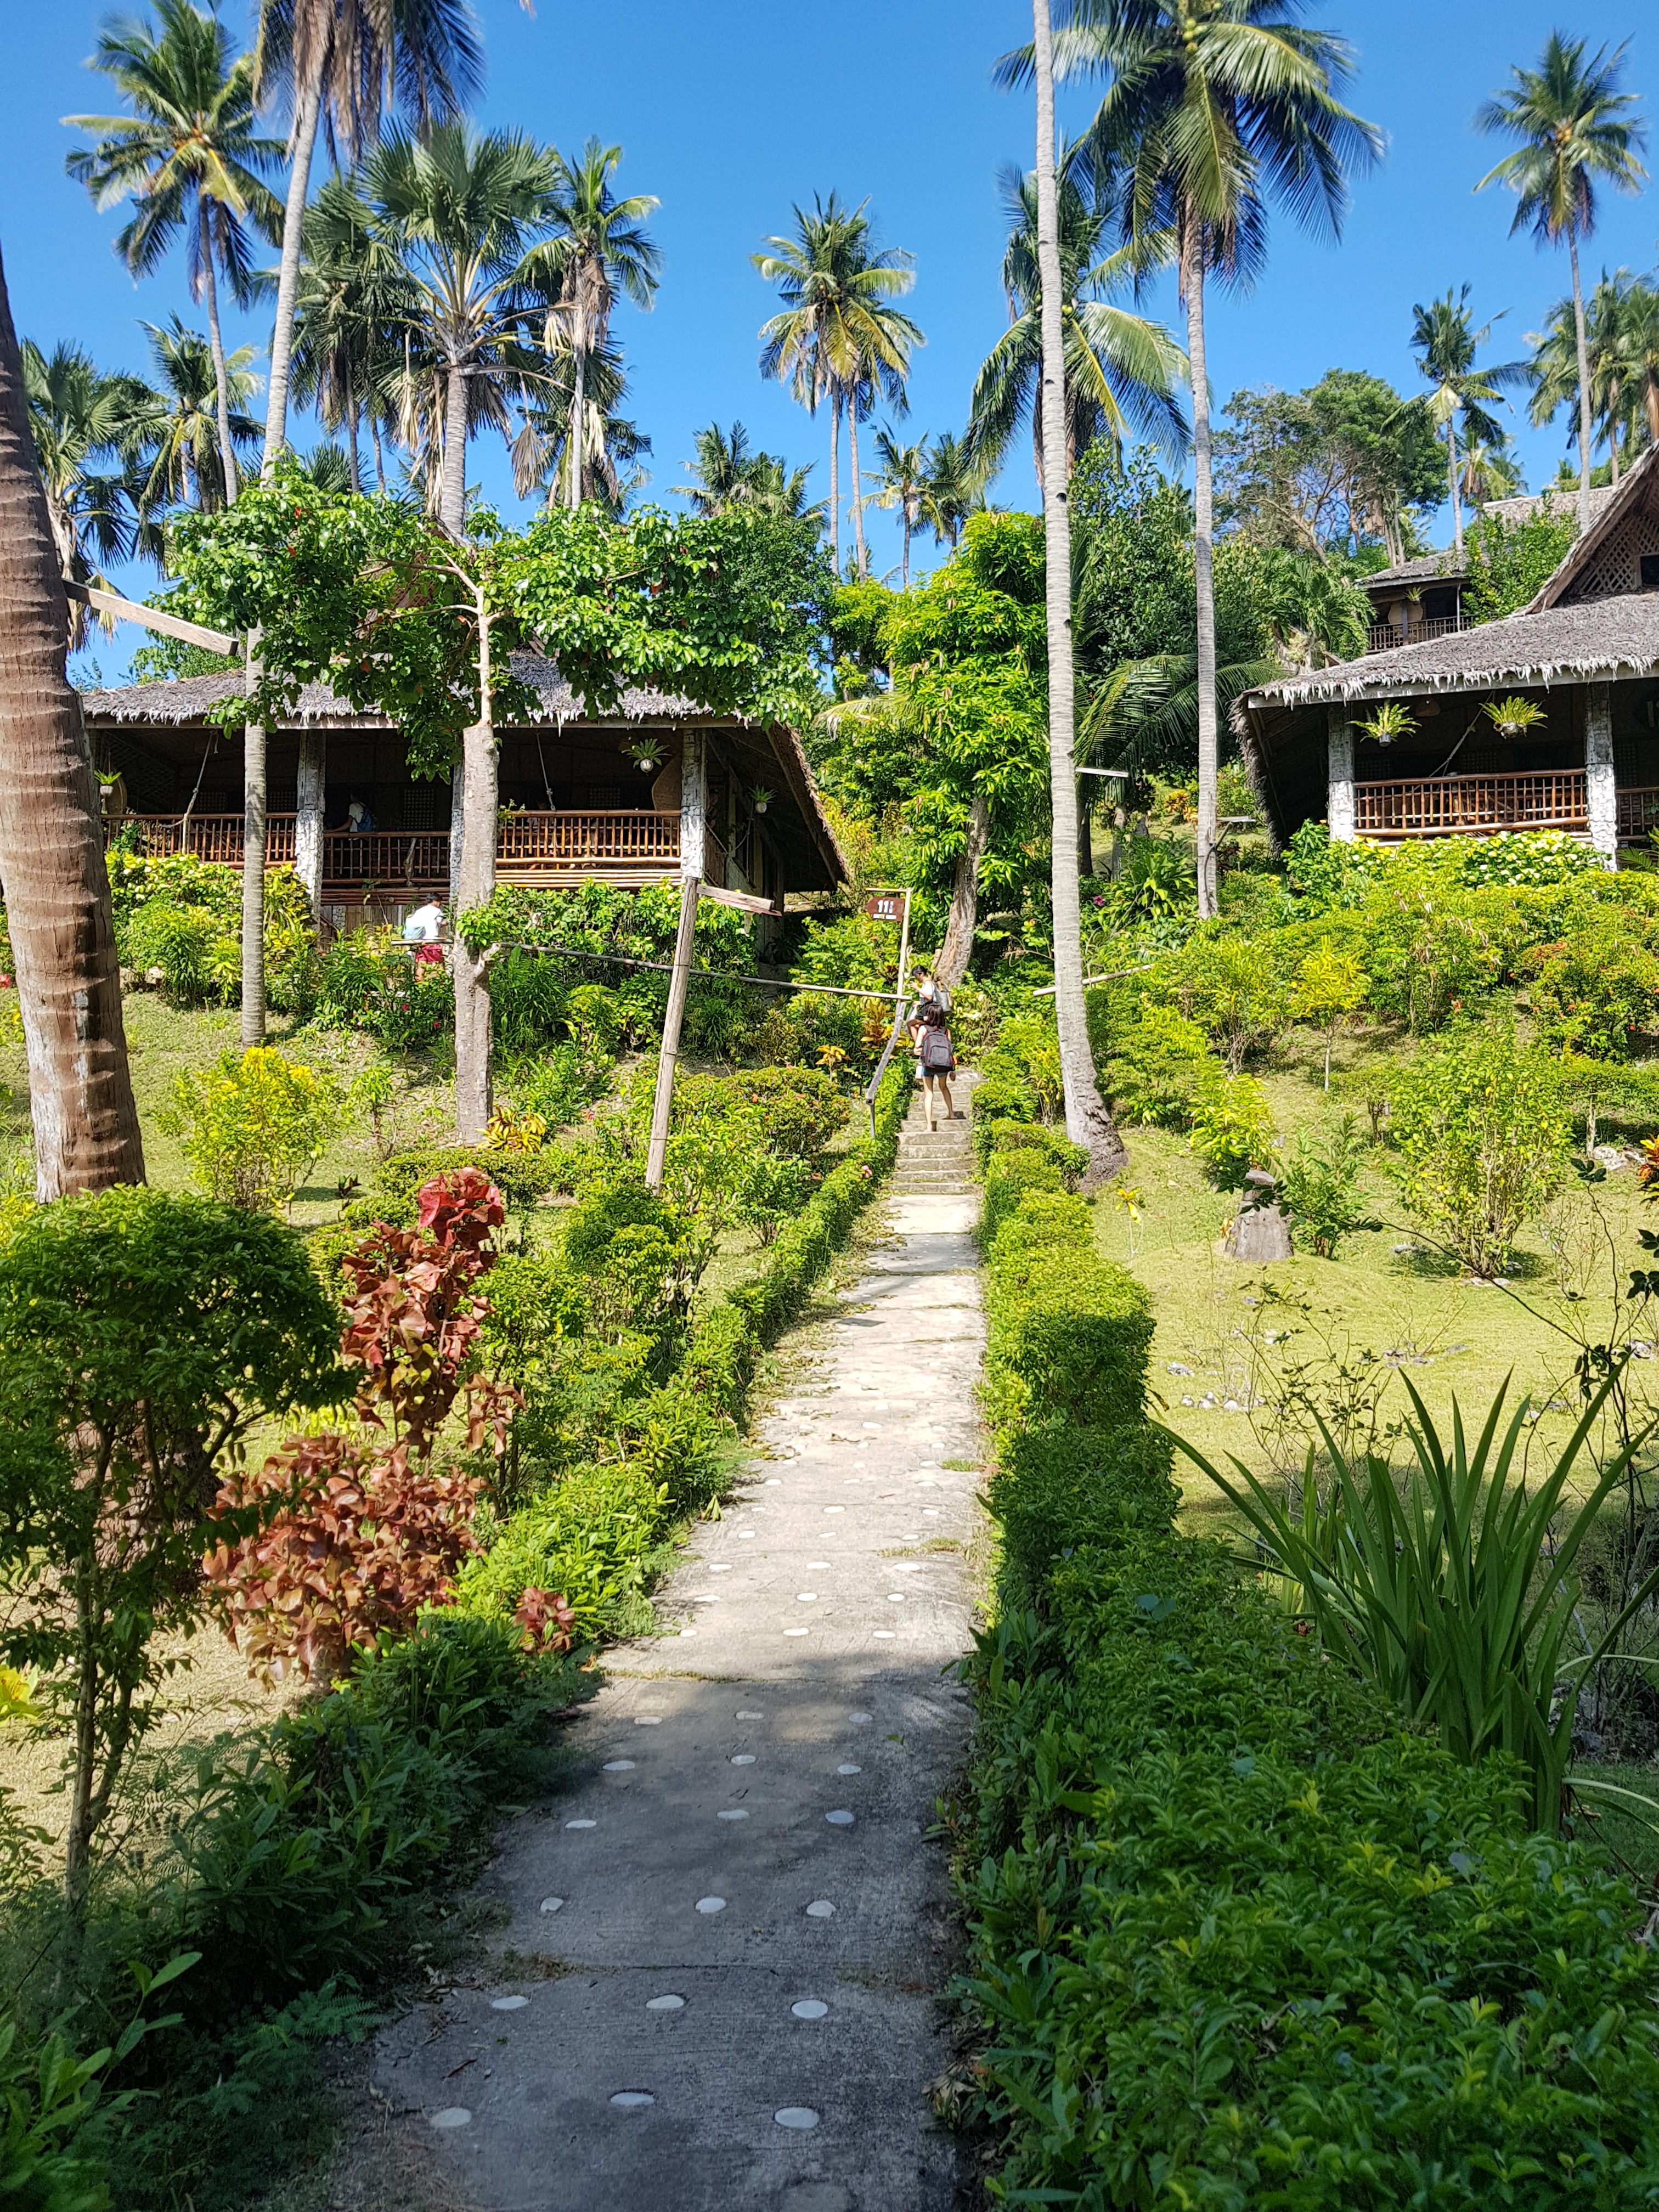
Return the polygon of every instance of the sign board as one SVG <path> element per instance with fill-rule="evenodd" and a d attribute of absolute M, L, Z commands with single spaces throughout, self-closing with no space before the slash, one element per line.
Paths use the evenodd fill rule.
<path fill-rule="evenodd" d="M 866 900 L 864 911 L 873 919 L 897 923 L 902 921 L 906 896 L 904 890 L 878 892 Z"/>

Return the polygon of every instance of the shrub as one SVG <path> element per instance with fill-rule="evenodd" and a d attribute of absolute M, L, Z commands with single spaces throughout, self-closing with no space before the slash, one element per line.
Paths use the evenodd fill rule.
<path fill-rule="evenodd" d="M 1659 953 L 1652 948 L 1651 928 L 1612 908 L 1585 915 L 1564 940 L 1536 948 L 1529 957 L 1534 977 L 1530 1000 L 1541 1034 L 1553 1042 L 1583 1055 L 1604 1060 L 1623 1060 L 1647 1045 L 1659 1029 Z"/>
<path fill-rule="evenodd" d="M 182 1149 L 207 1195 L 257 1212 L 290 1209 L 295 1187 L 337 1136 L 345 1118 L 347 1099 L 330 1073 L 289 1060 L 273 1048 L 253 1047 L 239 1055 L 226 1051 L 210 1072 L 182 1071 L 176 1079 L 174 1108 L 160 1117 L 163 1128 L 182 1135 Z"/>
<path fill-rule="evenodd" d="M 1602 871 L 1601 857 L 1587 842 L 1560 831 L 1510 832 L 1455 841 L 1454 863 L 1459 880 L 1471 887 L 1568 884 Z"/>
<path fill-rule="evenodd" d="M 1291 1019 L 1289 981 L 1269 939 L 1204 933 L 1194 938 L 1181 956 L 1174 972 L 1182 1012 L 1199 1025 L 1225 1059 L 1230 1074 L 1237 1076 L 1246 1059 L 1267 1053 Z"/>
<path fill-rule="evenodd" d="M 1005 1607 L 1021 1611 L 1048 1612 L 1051 1570 L 1080 1547 L 1111 1542 L 1133 1528 L 1167 1529 L 1180 1504 L 1180 1493 L 1170 1476 L 1174 1453 L 1170 1440 L 1142 1425 L 1103 1428 L 1018 1429 L 1002 1439 L 986 1500 L 1002 1536 L 998 1587 Z"/>
<path fill-rule="evenodd" d="M 1325 823 L 1308 820 L 1293 835 L 1286 848 L 1286 870 L 1291 884 L 1316 914 L 1361 906 L 1388 866 L 1390 856 L 1386 848 L 1364 841 L 1334 842 Z"/>
<path fill-rule="evenodd" d="M 145 905 L 130 921 L 125 933 L 125 963 L 147 978 L 157 969 L 167 996 L 182 1007 L 229 1004 L 240 985 L 240 945 L 237 939 L 221 928 L 209 912 L 156 901 Z"/>
<path fill-rule="evenodd" d="M 505 1219 L 500 1195 L 476 1170 L 466 1170 L 422 1189 L 416 1231 L 382 1226 L 345 1259 L 349 1287 L 340 1356 L 359 1376 L 356 1400 L 358 1434 L 329 1431 L 295 1436 L 257 1472 L 231 1478 L 221 1487 L 215 1511 L 227 1528 L 205 1564 L 233 1639 L 267 1682 L 289 1670 L 332 1676 L 383 1636 L 407 1633 L 421 1610 L 447 1597 L 459 1562 L 477 1547 L 470 1527 L 478 1481 L 433 1466 L 439 1431 L 459 1407 L 470 1450 L 491 1439 L 499 1455 L 514 1399 L 479 1369 L 483 1301 L 474 1287 L 493 1262 L 490 1235 Z"/>
<path fill-rule="evenodd" d="M 1330 1088 L 1330 1061 L 1333 1047 L 1346 1020 L 1363 1003 L 1365 985 L 1358 960 L 1334 950 L 1328 938 L 1300 963 L 1292 988 L 1291 1004 L 1294 1017 L 1321 1030 L 1324 1036 L 1324 1088 Z"/>
<path fill-rule="evenodd" d="M 1431 1046 L 1395 1079 L 1391 1100 L 1391 1134 L 1401 1157 L 1397 1176 L 1407 1206 L 1431 1232 L 1442 1235 L 1474 1275 L 1486 1278 L 1499 1273 L 1519 1230 L 1558 1188 L 1570 1155 L 1570 1132 L 1553 1060 L 1542 1048 L 1519 1044 L 1511 1030 L 1493 1027 L 1464 1030 Z"/>
<path fill-rule="evenodd" d="M 183 1006 L 233 1003 L 240 987 L 240 868 L 179 854 L 151 860 L 117 848 L 106 855 L 117 935 L 123 965 L 144 972 L 160 968 L 167 995 Z M 292 868 L 271 869 L 266 878 L 265 950 L 268 982 L 273 988 L 273 1003 L 286 1008 L 297 1004 L 314 957 L 309 900 Z"/>
<path fill-rule="evenodd" d="M 1260 1084 L 1248 1075 L 1229 1075 L 1213 1061 L 1206 1061 L 1195 1088 L 1190 1125 L 1190 1144 L 1214 1180 L 1224 1188 L 1241 1187 L 1250 1168 L 1268 1166 L 1274 1141 L 1272 1110 Z"/>
<path fill-rule="evenodd" d="M 1051 1122 L 1063 1106 L 1064 1089 L 1056 1030 L 1053 1021 L 1037 1014 L 1008 1018 L 1000 1024 L 995 1042 L 983 1055 L 981 1082 L 975 1095 L 975 1114 L 1024 1121 Z"/>
<path fill-rule="evenodd" d="M 1443 1027 L 1449 1017 L 1498 980 L 1504 966 L 1504 948 L 1490 927 L 1491 915 L 1436 882 L 1397 868 L 1364 908 L 1369 1003 L 1377 1011 L 1395 1015 L 1413 1035 L 1427 1034 Z"/>
<path fill-rule="evenodd" d="M 1304 1133 L 1298 1133 L 1294 1152 L 1279 1169 L 1279 1194 L 1290 1211 L 1294 1243 L 1324 1258 L 1335 1258 L 1341 1241 L 1361 1225 L 1366 1209 L 1357 1182 L 1363 1152 L 1355 1116 L 1347 1114 L 1329 1128 L 1323 1145 L 1310 1143 Z"/>
<path fill-rule="evenodd" d="M 1105 1081 L 1116 1111 L 1127 1121 L 1182 1130 L 1190 1127 L 1200 1091 L 1206 1085 L 1213 1066 L 1202 1029 L 1172 1006 L 1146 1006 L 1136 1021 L 1121 1034 L 1106 1068 Z"/>
<path fill-rule="evenodd" d="M 221 1205 L 119 1187 L 32 1210 L 0 1247 L 0 1553 L 14 1607 L 0 1637 L 0 1657 L 41 1671 L 37 1696 L 66 1730 L 70 1765 L 67 1858 L 71 1901 L 79 1898 L 93 1844 L 130 1753 L 153 1721 L 152 1691 L 175 1663 L 157 1647 L 162 1632 L 190 1633 L 204 1609 L 199 1562 L 216 1462 L 239 1444 L 259 1415 L 317 1403 L 338 1385 L 333 1319 L 299 1242 L 277 1224 Z"/>

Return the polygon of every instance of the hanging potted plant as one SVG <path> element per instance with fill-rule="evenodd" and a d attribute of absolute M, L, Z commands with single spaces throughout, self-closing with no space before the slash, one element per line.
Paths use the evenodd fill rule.
<path fill-rule="evenodd" d="M 752 793 L 752 804 L 755 813 L 763 815 L 767 811 L 772 795 L 765 787 L 756 787 Z"/>
<path fill-rule="evenodd" d="M 1385 746 L 1414 734 L 1418 726 L 1416 719 L 1402 703 L 1389 701 L 1380 705 L 1371 718 L 1357 723 L 1355 727 L 1380 744 Z"/>
<path fill-rule="evenodd" d="M 635 765 L 642 773 L 650 774 L 661 766 L 665 750 L 659 738 L 647 737 L 631 741 L 627 749 Z"/>
<path fill-rule="evenodd" d="M 1516 695 L 1500 700 L 1484 702 L 1482 710 L 1501 736 L 1508 740 L 1522 738 L 1547 721 L 1547 709 L 1538 702 Z"/>

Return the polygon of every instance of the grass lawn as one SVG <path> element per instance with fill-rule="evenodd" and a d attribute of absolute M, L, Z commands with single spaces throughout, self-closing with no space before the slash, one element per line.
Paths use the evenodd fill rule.
<path fill-rule="evenodd" d="M 1506 1376 L 1540 1408 L 1528 1449 L 1539 1464 L 1571 1431 L 1579 1346 L 1607 1340 L 1626 1270 L 1638 1255 L 1636 1227 L 1656 1225 L 1629 1168 L 1589 1188 L 1571 1179 L 1540 1222 L 1531 1223 L 1520 1238 L 1507 1288 L 1472 1282 L 1455 1262 L 1419 1245 L 1379 1151 L 1362 1174 L 1371 1224 L 1343 1243 L 1334 1261 L 1302 1254 L 1269 1267 L 1241 1267 L 1222 1248 L 1237 1199 L 1212 1184 L 1182 1136 L 1137 1127 L 1124 1132 L 1130 1158 L 1121 1191 L 1108 1190 L 1095 1208 L 1099 1248 L 1146 1283 L 1156 1309 L 1152 1383 L 1165 1401 L 1159 1418 L 1220 1467 L 1234 1454 L 1261 1474 L 1300 1468 L 1317 1408 L 1354 1437 L 1398 1420 L 1411 1410 L 1400 1378 L 1408 1375 L 1443 1428 L 1454 1394 L 1468 1416 L 1483 1412 Z M 1318 1132 L 1340 1109 L 1325 1097 L 1318 1041 L 1299 1031 L 1263 1081 L 1282 1138 Z M 1199 1469 L 1178 1462 L 1192 1525 L 1203 1526 L 1230 1510 Z M 1363 1039 L 1345 1046 L 1338 1063 L 1361 1066 L 1368 1048 Z"/>

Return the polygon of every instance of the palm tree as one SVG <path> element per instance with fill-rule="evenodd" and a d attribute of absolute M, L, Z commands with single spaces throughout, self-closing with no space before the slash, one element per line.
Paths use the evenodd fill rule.
<path fill-rule="evenodd" d="M 126 560 L 137 547 L 140 526 L 140 480 L 133 460 L 143 423 L 156 404 L 155 396 L 137 377 L 102 373 L 85 352 L 73 344 L 60 343 L 48 358 L 31 340 L 21 347 L 21 369 L 29 423 L 62 574 L 82 583 L 106 585 L 100 563 Z M 84 641 L 87 611 L 76 602 L 71 605 L 70 643 L 76 648 Z"/>
<path fill-rule="evenodd" d="M 694 434 L 695 459 L 685 465 L 696 481 L 670 487 L 674 493 L 690 499 L 695 514 L 711 518 L 738 509 L 777 520 L 804 520 L 821 526 L 823 510 L 808 505 L 807 482 L 811 465 L 791 471 L 783 457 L 750 450 L 749 433 L 740 422 L 734 422 L 728 434 L 714 422 Z"/>
<path fill-rule="evenodd" d="M 1057 168 L 1057 203 L 1066 352 L 1066 465 L 1068 474 L 1082 453 L 1103 436 L 1119 452 L 1131 428 L 1173 453 L 1184 452 L 1190 434 L 1174 392 L 1186 380 L 1187 360 L 1165 328 L 1094 296 L 1114 279 L 1114 270 L 1098 262 L 1111 217 L 1109 207 L 1086 191 L 1092 173 L 1085 146 L 1071 148 Z M 1035 404 L 1042 371 L 1035 178 L 1005 168 L 1000 181 L 1011 230 L 1001 274 L 1011 322 L 975 380 L 965 443 L 968 458 L 987 479 L 997 473 L 1022 422 L 1030 418 L 1038 487 L 1044 482 L 1040 408 Z"/>
<path fill-rule="evenodd" d="M 405 118 L 422 129 L 460 115 L 482 88 L 483 58 L 470 0 L 260 0 L 258 34 L 254 54 L 255 96 L 284 95 L 291 115 L 289 181 L 283 216 L 262 473 L 268 477 L 286 441 L 289 391 L 310 173 L 319 125 L 339 155 L 355 161 L 377 138 L 383 104 L 389 94 Z"/>
<path fill-rule="evenodd" d="M 1463 497 L 1477 507 L 1521 494 L 1525 489 L 1522 468 L 1506 441 L 1490 441 L 1476 438 L 1466 447 L 1462 460 L 1461 487 Z"/>
<path fill-rule="evenodd" d="M 1585 42 L 1553 32 L 1535 71 L 1512 67 L 1510 88 L 1482 103 L 1474 118 L 1478 130 L 1515 136 L 1522 143 L 1482 179 L 1474 189 L 1501 182 L 1518 195 L 1511 233 L 1529 226 L 1540 245 L 1568 243 L 1577 360 L 1580 462 L 1579 526 L 1581 534 L 1589 527 L 1591 392 L 1578 245 L 1594 231 L 1597 179 L 1626 192 L 1636 192 L 1646 173 L 1636 156 L 1646 134 L 1633 115 L 1635 96 L 1617 89 L 1626 48 L 1601 49 L 1587 63 Z"/>
<path fill-rule="evenodd" d="M 883 509 L 898 508 L 902 533 L 902 588 L 908 590 L 911 536 L 923 526 L 927 480 L 931 458 L 926 438 L 904 447 L 898 443 L 890 428 L 878 432 L 875 452 L 883 471 L 877 489 L 869 497 Z"/>
<path fill-rule="evenodd" d="M 1414 304 L 1412 343 L 1421 374 L 1433 388 L 1426 398 L 1411 404 L 1425 409 L 1437 429 L 1444 431 L 1448 450 L 1448 478 L 1453 510 L 1455 559 L 1461 564 L 1465 556 L 1457 431 L 1459 415 L 1471 437 L 1492 445 L 1504 443 L 1505 430 L 1490 410 L 1502 402 L 1502 390 L 1522 380 L 1528 374 L 1526 363 L 1516 362 L 1484 369 L 1476 366 L 1476 355 L 1490 337 L 1492 323 L 1474 330 L 1467 304 L 1471 287 L 1466 284 L 1427 304 Z"/>
<path fill-rule="evenodd" d="M 66 594 L 31 430 L 23 366 L 0 268 L 0 727 L 5 732 L 6 773 L 0 779 L 0 865 L 27 1059 L 38 1196 L 44 1202 L 70 1192 L 144 1181 L 143 1153 L 125 1041 L 118 961 L 97 799 L 78 697 L 65 678 Z"/>
<path fill-rule="evenodd" d="M 588 397 L 592 362 L 608 349 L 611 314 L 618 292 L 644 311 L 651 310 L 659 279 L 662 255 L 645 229 L 645 220 L 661 203 L 647 193 L 617 198 L 611 185 L 623 150 L 590 137 L 575 163 L 555 153 L 556 179 L 551 215 L 555 234 L 535 255 L 532 276 L 556 301 L 549 317 L 549 340 L 556 337 L 571 355 L 574 374 L 568 406 L 573 434 L 567 438 L 566 504 L 580 504 L 591 449 L 602 450 Z"/>
<path fill-rule="evenodd" d="M 64 163 L 69 175 L 85 184 L 100 210 L 131 197 L 137 209 L 114 244 L 135 276 L 153 272 L 182 230 L 185 240 L 191 298 L 205 306 L 216 383 L 220 459 L 227 502 L 235 498 L 239 483 L 230 423 L 230 396 L 220 322 L 216 272 L 222 270 L 239 305 L 249 305 L 257 288 L 247 227 L 273 242 L 281 235 L 281 206 L 261 178 L 282 159 L 281 143 L 256 131 L 251 56 L 234 58 L 230 35 L 214 14 L 201 12 L 187 0 L 155 0 L 160 33 L 146 23 L 119 20 L 105 27 L 90 65 L 107 76 L 134 112 L 129 116 L 76 115 L 63 119 L 73 127 L 98 134 L 96 144 L 71 151 Z"/>
<path fill-rule="evenodd" d="M 639 470 L 624 477 L 622 470 L 651 450 L 651 440 L 617 411 L 627 393 L 627 381 L 621 349 L 612 339 L 588 355 L 582 382 L 581 416 L 584 425 L 578 486 L 579 500 L 599 500 L 619 515 L 630 492 L 647 477 Z M 509 448 L 516 493 L 526 499 L 544 486 L 550 508 L 568 495 L 574 459 L 573 424 L 577 412 L 577 364 L 574 350 L 567 345 L 553 354 L 551 366 L 539 371 L 535 392 L 521 383 L 519 402 L 523 425 Z"/>
<path fill-rule="evenodd" d="M 1103 176 L 1121 181 L 1117 224 L 1138 270 L 1174 263 L 1187 315 L 1194 425 L 1199 726 L 1198 896 L 1201 915 L 1218 912 L 1217 854 L 1218 708 L 1214 694 L 1215 639 L 1211 426 L 1204 322 L 1206 276 L 1246 283 L 1265 262 L 1268 195 L 1275 192 L 1299 222 L 1335 235 L 1346 208 L 1346 171 L 1378 157 L 1382 137 L 1337 97 L 1351 67 L 1352 52 L 1344 40 L 1296 23 L 1292 0 L 1073 0 L 1069 24 L 1055 40 L 1056 64 L 1066 76 L 1106 74 L 1111 82 L 1090 132 L 1091 152 Z M 1022 82 L 1032 68 L 1030 52 L 1005 58 L 1004 79 Z"/>
<path fill-rule="evenodd" d="M 352 179 L 334 176 L 326 180 L 306 216 L 293 356 L 292 389 L 302 404 L 314 404 L 330 432 L 345 428 L 350 490 L 362 490 L 359 429 L 366 411 L 374 435 L 378 475 L 384 489 L 379 431 L 393 420 L 389 400 L 402 360 L 402 340 L 414 303 L 405 263 L 395 243 L 377 228 L 373 210 Z"/>
<path fill-rule="evenodd" d="M 918 325 L 890 303 L 909 291 L 915 280 L 910 257 L 898 249 L 876 249 L 866 203 L 849 210 L 832 191 L 827 202 L 817 198 L 810 212 L 795 205 L 793 235 L 774 235 L 751 259 L 762 276 L 779 286 L 784 306 L 761 330 L 763 374 L 789 384 L 795 397 L 812 415 L 827 398 L 831 411 L 830 508 L 833 561 L 840 572 L 839 429 L 843 410 L 848 416 L 853 481 L 852 517 L 860 574 L 867 566 L 863 539 L 857 448 L 857 422 L 883 392 L 901 412 L 911 350 L 924 341 Z"/>
<path fill-rule="evenodd" d="M 523 135 L 496 131 L 481 136 L 465 125 L 447 123 L 421 139 L 396 132 L 379 146 L 362 172 L 365 194 L 405 258 L 410 289 L 410 319 L 423 359 L 410 368 L 405 398 L 418 417 L 423 407 L 428 450 L 434 455 L 437 516 L 452 535 L 459 536 L 465 519 L 466 444 L 471 430 L 486 424 L 508 430 L 508 387 L 545 380 L 544 362 L 531 354 L 523 337 L 526 319 L 546 312 L 545 268 L 532 258 L 553 217 L 554 158 Z M 441 396 L 441 429 L 428 394 Z M 428 372 L 425 393 L 416 378 L 417 366 Z"/>
<path fill-rule="evenodd" d="M 1659 340 L 1659 295 L 1621 269 L 1610 276 L 1604 271 L 1584 306 L 1584 362 L 1589 374 L 1593 423 L 1607 439 L 1612 480 L 1619 479 L 1621 436 L 1626 465 L 1637 441 L 1652 434 L 1659 418 L 1659 395 L 1651 375 Z M 1528 417 L 1539 428 L 1552 420 L 1563 404 L 1577 404 L 1579 379 L 1577 317 L 1571 296 L 1554 304 L 1542 332 L 1528 334 L 1533 353 L 1529 370 L 1534 387 Z"/>
<path fill-rule="evenodd" d="M 954 551 L 966 518 L 984 507 L 983 478 L 968 458 L 964 441 L 946 432 L 934 441 L 923 493 L 922 522 L 934 532 L 935 544 L 946 544 Z"/>
<path fill-rule="evenodd" d="M 189 329 L 175 313 L 164 325 L 141 324 L 149 338 L 155 380 L 152 403 L 134 416 L 131 433 L 145 455 L 140 502 L 145 510 L 168 504 L 191 505 L 208 513 L 224 505 L 223 481 L 215 466 L 219 431 L 217 415 L 217 370 L 209 343 L 201 332 Z M 253 348 L 244 346 L 225 358 L 228 431 L 233 446 L 252 450 L 261 437 L 261 426 L 245 409 L 258 390 L 258 378 L 251 371 Z"/>

